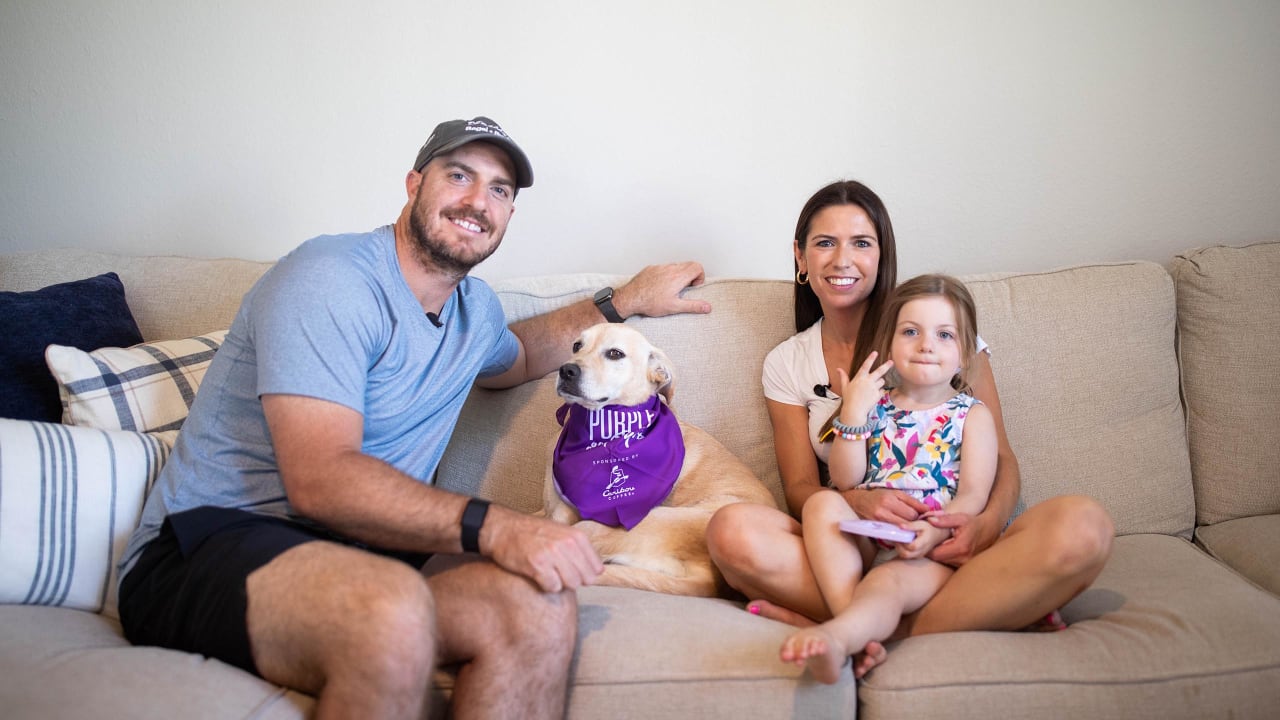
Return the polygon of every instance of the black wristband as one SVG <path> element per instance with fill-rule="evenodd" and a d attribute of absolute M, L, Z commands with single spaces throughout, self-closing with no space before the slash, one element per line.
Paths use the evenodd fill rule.
<path fill-rule="evenodd" d="M 623 323 L 625 320 L 617 311 L 612 302 L 614 291 L 613 287 L 605 287 L 595 293 L 593 300 L 594 303 L 605 318 L 611 323 Z"/>
<path fill-rule="evenodd" d="M 468 501 L 461 518 L 461 545 L 464 552 L 480 553 L 479 534 L 489 508 L 489 502 L 478 498 L 473 498 Z"/>

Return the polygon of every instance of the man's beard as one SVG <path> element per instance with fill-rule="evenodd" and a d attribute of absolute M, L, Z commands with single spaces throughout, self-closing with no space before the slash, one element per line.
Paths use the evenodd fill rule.
<path fill-rule="evenodd" d="M 491 246 L 469 254 L 455 251 L 446 243 L 430 235 L 425 218 L 419 211 L 420 206 L 415 202 L 415 208 L 410 214 L 410 244 L 417 259 L 425 265 L 459 278 L 468 274 L 471 269 L 492 255 L 500 244 L 501 237 L 497 238 Z M 447 211 L 441 214 L 453 217 L 464 217 L 478 223 L 482 228 L 491 229 L 491 223 L 484 214 L 461 210 L 457 211 Z"/>

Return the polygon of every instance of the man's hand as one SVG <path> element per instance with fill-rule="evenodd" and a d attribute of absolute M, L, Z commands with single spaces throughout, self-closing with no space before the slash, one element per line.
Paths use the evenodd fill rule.
<path fill-rule="evenodd" d="M 999 536 L 1001 530 L 994 522 L 990 512 L 974 516 L 964 513 L 943 513 L 931 515 L 926 520 L 934 527 L 953 530 L 953 536 L 939 544 L 926 556 L 931 560 L 952 566 L 957 568 L 994 543 Z"/>
<path fill-rule="evenodd" d="M 492 505 L 489 516 L 481 532 L 481 550 L 497 564 L 507 570 L 529 578 L 545 592 L 554 593 L 567 589 L 572 590 L 593 583 L 603 571 L 603 563 L 583 532 L 573 527 Z"/>
<path fill-rule="evenodd" d="M 648 266 L 642 270 L 623 286 L 615 290 L 613 301 L 616 310 L 625 318 L 635 315 L 657 317 L 681 313 L 705 314 L 711 312 L 710 302 L 683 298 L 682 294 L 687 288 L 702 284 L 704 280 L 703 268 L 698 262 L 687 262 Z"/>
<path fill-rule="evenodd" d="M 931 508 L 905 492 L 885 488 L 867 489 L 852 489 L 841 493 L 859 518 L 879 521 L 895 525 L 914 521 Z"/>

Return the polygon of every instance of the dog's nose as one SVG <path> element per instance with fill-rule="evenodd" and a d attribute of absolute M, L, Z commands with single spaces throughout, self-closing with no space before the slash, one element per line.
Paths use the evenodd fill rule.
<path fill-rule="evenodd" d="M 559 370 L 559 377 L 564 380 L 569 381 L 574 381 L 581 375 L 581 368 L 574 363 L 564 363 Z"/>

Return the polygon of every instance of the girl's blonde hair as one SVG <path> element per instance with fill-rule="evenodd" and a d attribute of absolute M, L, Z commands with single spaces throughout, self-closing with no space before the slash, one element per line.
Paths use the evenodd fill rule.
<path fill-rule="evenodd" d="M 876 335 L 877 363 L 887 360 L 901 310 L 909 301 L 930 297 L 942 297 L 950 303 L 956 317 L 956 329 L 961 351 L 961 367 L 951 381 L 951 387 L 960 392 L 971 392 L 968 375 L 972 360 L 977 351 L 977 316 L 975 304 L 971 295 L 963 283 L 951 276 L 940 274 L 927 274 L 918 276 L 904 282 L 892 291 L 885 304 Z"/>

